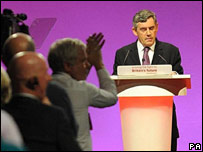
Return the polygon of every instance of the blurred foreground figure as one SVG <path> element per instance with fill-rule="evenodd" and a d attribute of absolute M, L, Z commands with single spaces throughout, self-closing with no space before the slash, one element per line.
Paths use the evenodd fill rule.
<path fill-rule="evenodd" d="M 31 51 L 34 52 L 35 50 L 35 45 L 33 39 L 29 35 L 22 33 L 15 33 L 8 37 L 8 38 L 5 42 L 3 46 L 3 50 L 2 57 L 3 62 L 8 68 L 8 65 L 10 61 L 15 54 L 19 52 L 27 51 Z"/>
<path fill-rule="evenodd" d="M 81 150 L 77 143 L 75 139 L 72 131 L 70 128 L 70 121 L 65 115 L 63 110 L 59 108 L 42 104 L 42 100 L 46 95 L 46 88 L 48 83 L 51 79 L 50 75 L 47 72 L 48 68 L 44 59 L 42 55 L 34 52 L 20 52 L 15 55 L 9 64 L 8 73 L 10 77 L 12 82 L 13 96 L 11 100 L 4 108 L 6 110 L 13 116 L 19 127 L 23 137 L 25 143 L 29 150 L 39 150 L 43 151 L 60 150 L 68 151 Z"/>
<path fill-rule="evenodd" d="M 79 130 L 77 139 L 83 151 L 88 151 L 92 150 L 92 145 L 90 133 L 90 127 L 88 111 L 89 106 L 102 108 L 111 106 L 117 103 L 117 94 L 116 87 L 114 82 L 111 78 L 104 65 L 102 60 L 101 49 L 104 43 L 103 36 L 100 32 L 99 34 L 94 34 L 87 39 L 87 46 L 81 41 L 77 39 L 66 38 L 58 40 L 52 44 L 49 52 L 48 59 L 49 64 L 53 71 L 53 76 L 52 74 L 53 81 L 56 81 L 62 85 L 67 92 L 70 98 L 72 105 L 74 114 L 76 121 L 79 126 Z M 85 81 L 89 73 L 90 69 L 93 64 L 97 72 L 98 77 L 100 86 L 99 88 Z"/>
<path fill-rule="evenodd" d="M 18 127 L 16 123 L 13 119 L 11 115 L 4 110 L 1 109 L 1 149 L 2 151 L 13 150 L 23 150 L 24 145 L 22 137 Z M 12 92 L 10 79 L 6 71 L 1 67 L 1 108 L 6 104 L 8 103 L 11 97 L 11 94 Z"/>

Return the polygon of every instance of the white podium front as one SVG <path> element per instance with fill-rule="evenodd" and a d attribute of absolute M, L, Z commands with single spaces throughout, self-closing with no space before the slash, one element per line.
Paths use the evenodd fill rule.
<path fill-rule="evenodd" d="M 162 75 L 156 75 L 152 76 L 110 76 L 116 82 L 120 107 L 121 121 L 123 142 L 123 146 L 125 151 L 170 151 L 171 147 L 171 136 L 172 120 L 173 100 L 173 96 L 186 95 L 187 89 L 191 89 L 190 75 L 174 75 L 170 76 Z"/>

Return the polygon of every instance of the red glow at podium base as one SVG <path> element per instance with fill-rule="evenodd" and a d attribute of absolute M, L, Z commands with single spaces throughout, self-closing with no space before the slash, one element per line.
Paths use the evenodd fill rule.
<path fill-rule="evenodd" d="M 170 151 L 171 145 L 172 112 L 173 104 L 173 96 L 167 97 L 119 97 L 120 110 L 121 116 L 122 133 L 123 137 L 123 146 L 126 151 L 133 150 L 144 151 L 142 150 L 150 151 L 148 150 L 159 151 L 163 151 L 167 150 Z"/>

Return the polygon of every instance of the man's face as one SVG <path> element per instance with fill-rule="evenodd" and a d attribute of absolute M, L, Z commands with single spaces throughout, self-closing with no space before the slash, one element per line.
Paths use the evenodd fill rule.
<path fill-rule="evenodd" d="M 80 80 L 86 80 L 87 76 L 88 76 L 89 70 L 88 70 L 90 65 L 88 61 L 87 60 L 87 54 L 85 50 L 79 50 L 78 53 L 77 59 L 75 64 L 74 66 L 70 66 L 71 70 L 69 73 L 72 77 L 73 78 L 79 81 Z"/>
<path fill-rule="evenodd" d="M 155 22 L 153 18 L 148 18 L 146 22 L 139 22 L 136 30 L 134 27 L 132 28 L 133 32 L 136 36 L 138 36 L 139 41 L 141 42 L 144 47 L 146 46 L 150 47 L 154 44 L 158 29 L 158 24 L 155 24 Z"/>

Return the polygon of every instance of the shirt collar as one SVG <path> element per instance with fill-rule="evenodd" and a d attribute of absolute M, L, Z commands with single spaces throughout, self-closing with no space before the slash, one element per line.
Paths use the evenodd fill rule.
<path fill-rule="evenodd" d="M 27 97 L 37 100 L 39 100 L 37 97 L 31 94 L 27 93 L 16 93 L 12 95 L 14 96 L 12 97 L 16 96 L 20 96 Z"/>
<path fill-rule="evenodd" d="M 139 40 L 139 38 L 137 43 L 138 51 L 143 51 L 144 49 L 144 47 Z M 156 41 L 155 42 L 150 48 L 150 50 L 154 52 L 155 49 Z"/>
<path fill-rule="evenodd" d="M 52 75 L 53 77 L 58 75 L 62 75 L 66 78 L 72 78 L 71 75 L 65 72 L 59 72 L 55 73 Z"/>

